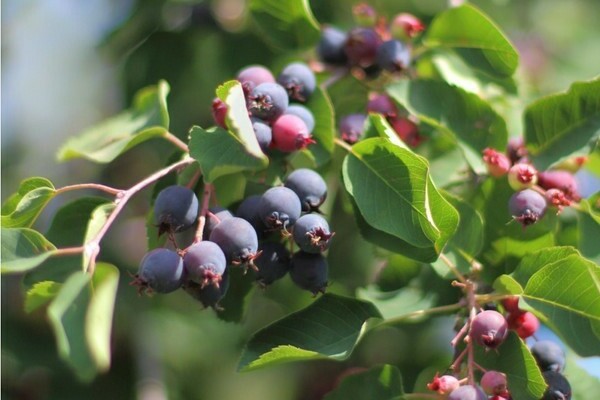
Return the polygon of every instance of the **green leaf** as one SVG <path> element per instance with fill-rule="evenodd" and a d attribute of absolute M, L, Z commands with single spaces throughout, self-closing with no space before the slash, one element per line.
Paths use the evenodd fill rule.
<path fill-rule="evenodd" d="M 217 90 L 218 97 L 225 102 L 228 108 L 226 117 L 227 131 L 218 127 L 205 130 L 196 126 L 190 130 L 190 155 L 199 162 L 205 182 L 212 182 L 222 176 L 244 171 L 254 171 L 263 169 L 268 166 L 269 160 L 262 151 L 258 143 L 247 112 L 244 94 L 240 83 L 236 81 L 229 81 L 222 85 Z"/>
<path fill-rule="evenodd" d="M 588 213 L 578 212 L 578 219 L 579 241 L 579 249 L 583 255 L 598 264 L 600 264 L 600 246 L 598 246 L 598 238 L 600 238 L 600 222 L 596 220 L 597 217 L 592 212 Z M 582 201 L 582 206 L 585 201 Z"/>
<path fill-rule="evenodd" d="M 94 209 L 88 222 L 86 232 L 84 238 L 84 243 L 88 244 L 93 241 L 96 236 L 104 226 L 108 218 L 117 205 L 112 202 L 103 204 L 102 204 Z M 83 262 L 82 267 L 85 272 L 89 264 L 91 255 L 92 256 L 95 249 L 87 248 L 83 256 Z M 95 245 L 99 247 L 99 244 Z"/>
<path fill-rule="evenodd" d="M 49 180 L 39 177 L 34 177 L 23 180 L 20 185 L 18 191 L 9 198 L 2 207 L 1 225 L 5 228 L 17 228 L 21 227 L 28 228 L 34 223 L 38 216 L 49 201 L 53 198 L 56 193 L 54 186 Z"/>
<path fill-rule="evenodd" d="M 507 381 L 513 398 L 521 400 L 536 400 L 541 398 L 545 390 L 546 386 L 545 382 L 537 365 L 535 360 L 524 342 L 519 338 L 515 332 L 510 331 L 506 339 L 500 346 L 498 351 L 489 351 L 480 346 L 476 346 L 475 360 L 485 369 L 500 371 L 507 375 Z"/>
<path fill-rule="evenodd" d="M 293 49 L 301 49 L 313 47 L 319 39 L 320 35 L 319 26 L 312 13 L 308 0 L 250 0 L 249 9 L 252 17 L 255 22 L 255 26 L 263 39 L 275 47 L 286 50 Z"/>
<path fill-rule="evenodd" d="M 522 297 L 541 320 L 551 328 L 576 352 L 582 356 L 600 355 L 600 266 L 582 257 L 571 248 L 553 248 L 543 250 L 524 259 L 514 272 L 514 277 L 524 288 Z"/>
<path fill-rule="evenodd" d="M 437 296 L 433 293 L 425 293 L 420 289 L 412 287 L 408 287 L 392 292 L 382 292 L 372 287 L 365 289 L 358 289 L 357 298 L 370 302 L 377 307 L 385 319 L 396 318 L 409 314 L 415 311 L 427 309 L 433 307 Z M 413 321 L 419 318 L 412 318 Z"/>
<path fill-rule="evenodd" d="M 524 115 L 525 142 L 536 166 L 540 169 L 545 169 L 554 163 L 559 161 L 597 141 L 600 136 L 600 78 L 591 81 L 574 83 L 566 93 L 560 93 L 545 97 L 528 106 Z"/>
<path fill-rule="evenodd" d="M 469 165 L 478 173 L 483 173 L 487 170 L 481 156 L 482 150 L 488 147 L 502 149 L 506 146 L 508 135 L 505 121 L 490 105 L 476 95 L 459 88 L 440 81 L 426 80 L 402 80 L 388 87 L 387 91 L 392 97 L 423 122 L 432 126 L 452 136 L 460 146 Z"/>
<path fill-rule="evenodd" d="M 324 397 L 324 400 L 337 400 L 358 399 L 381 400 L 389 400 L 397 398 L 404 394 L 403 389 L 402 380 L 399 369 L 395 366 L 388 364 L 374 367 L 366 371 L 350 375 L 343 379 L 340 385 Z"/>
<path fill-rule="evenodd" d="M 407 150 L 409 150 L 409 148 L 400 138 L 396 132 L 383 115 L 380 114 L 370 113 L 367 121 L 363 138 L 379 137 L 388 139 L 391 143 Z"/>
<path fill-rule="evenodd" d="M 289 315 L 255 333 L 244 349 L 238 368 L 245 371 L 276 364 L 292 361 L 325 358 L 340 360 L 348 358 L 365 329 L 367 320 L 371 318 L 381 318 L 380 314 L 372 304 L 362 301 L 330 294 L 325 294 L 308 307 L 295 313 Z"/>
<path fill-rule="evenodd" d="M 572 388 L 573 392 L 572 398 L 578 400 L 595 400 L 600 392 L 600 378 L 596 375 L 591 375 L 594 371 L 590 369 L 585 369 L 576 363 L 580 359 L 567 351 L 566 371 L 566 375 Z"/>
<path fill-rule="evenodd" d="M 306 106 L 312 113 L 315 119 L 315 127 L 312 132 L 313 138 L 316 142 L 310 145 L 307 149 L 314 161 L 316 167 L 321 166 L 330 160 L 332 154 L 334 149 L 334 139 L 336 130 L 334 118 L 334 110 L 330 99 L 326 91 L 318 86 L 315 91 L 311 96 Z"/>
<path fill-rule="evenodd" d="M 459 7 L 451 8 L 437 15 L 431 24 L 423 40 L 425 45 L 429 47 L 453 48 L 464 60 L 468 64 L 475 69 L 497 77 L 509 77 L 514 73 L 518 64 L 518 53 L 500 29 L 488 16 L 472 5 L 466 4 Z"/>
<path fill-rule="evenodd" d="M 72 201 L 66 204 L 59 209 L 53 218 L 51 225 L 45 235 L 56 247 L 79 246 L 84 243 L 84 237 L 88 220 L 90 220 L 93 210 L 109 201 L 105 198 L 97 197 L 83 197 Z"/>
<path fill-rule="evenodd" d="M 25 312 L 30 313 L 51 301 L 58 293 L 62 286 L 62 284 L 56 282 L 50 281 L 43 281 L 35 284 L 32 288 L 27 291 L 25 301 Z"/>
<path fill-rule="evenodd" d="M 351 151 L 345 158 L 342 169 L 344 184 L 348 192 L 352 197 L 366 222 L 375 229 L 399 239 L 417 248 L 433 248 L 438 254 L 454 232 L 458 223 L 458 213 L 439 193 L 430 179 L 427 161 L 423 158 L 382 138 L 372 138 L 360 142 L 353 146 Z"/>
<path fill-rule="evenodd" d="M 141 143 L 155 137 L 163 136 L 168 133 L 169 121 L 166 99 L 170 89 L 168 83 L 161 80 L 158 84 L 140 90 L 136 95 L 131 108 L 86 130 L 76 137 L 69 139 L 59 151 L 58 158 L 61 162 L 79 158 L 84 158 L 99 163 L 109 163 L 121 154 Z"/>
<path fill-rule="evenodd" d="M 110 334 L 119 273 L 115 266 L 98 262 L 93 281 L 89 274 L 82 272 L 75 272 L 64 284 L 56 297 L 48 307 L 48 315 L 56 336 L 58 350 L 61 357 L 67 361 L 77 375 L 82 381 L 89 382 L 100 372 L 106 371 L 110 364 Z"/>
<path fill-rule="evenodd" d="M 456 197 L 449 195 L 444 196 L 458 212 L 460 216 L 460 221 L 457 230 L 448 243 L 445 250 L 449 259 L 456 265 L 459 271 L 463 273 L 468 273 L 471 266 L 471 263 L 481 250 L 483 245 L 483 220 L 480 214 L 466 202 Z M 445 263 L 438 259 L 436 262 L 432 264 L 433 268 L 442 278 L 449 279 L 455 279 L 455 275 L 449 269 Z"/>
<path fill-rule="evenodd" d="M 46 259 L 51 256 L 56 247 L 46 239 L 43 235 L 36 231 L 26 228 L 1 228 L 1 273 L 19 273 L 27 271 L 40 265 Z"/>

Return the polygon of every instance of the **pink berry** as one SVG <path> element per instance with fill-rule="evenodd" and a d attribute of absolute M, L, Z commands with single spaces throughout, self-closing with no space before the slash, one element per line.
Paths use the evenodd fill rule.
<path fill-rule="evenodd" d="M 572 205 L 570 201 L 562 190 L 552 188 L 554 189 L 548 189 L 545 194 L 545 197 L 547 201 L 548 205 L 557 208 L 557 214 L 562 211 L 563 207 Z"/>
<path fill-rule="evenodd" d="M 511 312 L 518 312 L 519 310 L 518 303 L 519 305 L 519 297 L 517 296 L 512 296 L 502 300 L 502 304 L 506 310 L 506 311 Z"/>
<path fill-rule="evenodd" d="M 421 20 L 415 16 L 411 14 L 407 13 L 402 13 L 395 16 L 391 23 L 390 29 L 393 36 L 398 39 L 406 39 L 413 38 L 420 34 L 425 28 L 425 27 Z"/>
<path fill-rule="evenodd" d="M 523 163 L 517 163 L 510 168 L 508 172 L 508 181 L 510 186 L 515 190 L 522 190 L 533 186 L 537 183 L 538 175 L 537 170 L 531 164 Z"/>
<path fill-rule="evenodd" d="M 523 339 L 525 339 L 533 335 L 538 329 L 540 324 L 538 318 L 533 314 L 529 312 L 517 312 L 509 314 L 507 321 L 510 329 L 515 330 L 518 335 Z"/>
<path fill-rule="evenodd" d="M 483 390 L 489 395 L 507 395 L 507 380 L 505 374 L 497 371 L 490 370 L 485 373 L 482 377 L 480 383 Z"/>
<path fill-rule="evenodd" d="M 303 120 L 295 115 L 289 114 L 284 114 L 275 120 L 272 126 L 272 147 L 283 152 L 291 152 L 302 149 L 314 142 Z"/>
<path fill-rule="evenodd" d="M 558 189 L 564 192 L 565 196 L 570 200 L 577 201 L 580 199 L 578 192 L 577 184 L 573 175 L 569 171 L 555 170 L 550 171 L 546 171 L 539 173 L 539 185 L 546 190 L 551 189 Z"/>
<path fill-rule="evenodd" d="M 443 395 L 448 394 L 453 391 L 460 386 L 458 379 L 456 377 L 449 375 L 438 376 L 437 372 L 436 374 L 431 382 L 427 384 L 428 389 L 436 392 Z"/>
<path fill-rule="evenodd" d="M 244 68 L 238 72 L 237 76 L 237 80 L 242 83 L 243 86 L 251 91 L 255 87 L 263 83 L 274 83 L 275 79 L 273 75 L 270 70 L 265 67 L 261 65 L 252 65 Z"/>
<path fill-rule="evenodd" d="M 487 166 L 488 171 L 491 176 L 495 177 L 499 177 L 505 175 L 509 170 L 511 166 L 510 159 L 505 155 L 492 148 L 486 148 L 483 152 L 483 159 Z"/>
<path fill-rule="evenodd" d="M 480 345 L 491 349 L 498 347 L 504 340 L 507 334 L 508 325 L 506 320 L 503 315 L 496 311 L 492 310 L 486 310 L 476 315 L 471 322 L 469 334 L 470 338 Z"/>
<path fill-rule="evenodd" d="M 218 98 L 215 98 L 212 103 L 211 111 L 214 121 L 216 125 L 227 130 L 227 126 L 225 120 L 227 112 L 227 105 L 223 101 Z"/>

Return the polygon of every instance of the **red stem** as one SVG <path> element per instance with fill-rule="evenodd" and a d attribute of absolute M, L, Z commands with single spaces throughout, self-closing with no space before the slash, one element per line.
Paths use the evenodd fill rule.
<path fill-rule="evenodd" d="M 180 149 L 186 153 L 190 152 L 189 151 L 187 144 L 182 141 L 174 135 L 171 133 L 167 131 L 164 136 L 164 138 L 172 143 Z"/>
<path fill-rule="evenodd" d="M 78 184 L 66 186 L 58 189 L 56 191 L 57 194 L 64 193 L 70 191 L 78 190 L 83 189 L 96 189 L 107 193 L 115 196 L 122 192 L 122 190 L 110 187 L 105 185 L 92 183 L 81 183 L 83 184 Z"/>
<path fill-rule="evenodd" d="M 203 232 L 206 221 L 206 217 L 209 212 L 208 209 L 209 209 L 210 199 L 213 194 L 214 190 L 214 186 L 210 183 L 206 183 L 205 185 L 202 202 L 198 225 L 198 229 L 197 227 L 195 242 L 200 242 L 203 238 Z"/>

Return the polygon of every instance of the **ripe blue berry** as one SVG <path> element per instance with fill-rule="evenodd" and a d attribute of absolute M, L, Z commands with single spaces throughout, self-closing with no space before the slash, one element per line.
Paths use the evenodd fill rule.
<path fill-rule="evenodd" d="M 324 27 L 321 33 L 321 37 L 317 47 L 317 52 L 319 57 L 323 62 L 334 65 L 344 65 L 347 61 L 347 57 L 344 48 L 345 43 L 347 39 L 347 34 L 339 29 L 332 27 Z"/>
<path fill-rule="evenodd" d="M 340 120 L 339 127 L 340 137 L 349 144 L 353 144 L 357 142 L 363 135 L 365 122 L 368 117 L 364 114 L 350 114 L 345 116 Z"/>
<path fill-rule="evenodd" d="M 318 214 L 306 214 L 299 218 L 294 225 L 293 230 L 293 238 L 300 249 L 308 253 L 319 253 L 325 251 L 329 246 L 330 240 L 334 233 L 330 232 L 329 226 L 326 220 Z"/>
<path fill-rule="evenodd" d="M 256 136 L 259 145 L 263 151 L 267 151 L 272 141 L 272 130 L 270 126 L 265 122 L 258 118 L 252 117 L 251 119 L 254 132 Z"/>
<path fill-rule="evenodd" d="M 212 232 L 210 237 L 210 241 L 215 242 L 223 250 L 228 264 L 242 264 L 244 267 L 249 266 L 254 268 L 253 260 L 257 257 L 258 241 L 256 232 L 250 223 L 241 218 L 235 217 L 223 220 L 219 223 Z"/>
<path fill-rule="evenodd" d="M 557 372 L 553 371 L 543 371 L 543 376 L 548 387 L 545 392 L 542 400 L 571 400 L 572 392 L 570 384 L 566 378 L 561 374 Z"/>
<path fill-rule="evenodd" d="M 525 189 L 512 195 L 509 201 L 509 210 L 514 219 L 520 222 L 524 226 L 530 225 L 538 221 L 545 213 L 547 205 L 545 198 L 539 193 L 531 189 Z"/>
<path fill-rule="evenodd" d="M 188 279 L 197 283 L 203 287 L 210 284 L 219 285 L 227 265 L 226 257 L 220 247 L 214 243 L 206 240 L 194 244 L 188 248 L 183 260 Z"/>
<path fill-rule="evenodd" d="M 186 187 L 177 185 L 172 185 L 160 191 L 154 204 L 154 219 L 155 223 L 159 228 L 159 235 L 165 232 L 179 232 L 189 228 L 198 220 L 199 204 L 198 199 L 193 191 Z"/>
<path fill-rule="evenodd" d="M 398 40 L 389 40 L 379 46 L 376 57 L 377 63 L 381 68 L 391 72 L 398 72 L 404 70 L 409 66 L 411 59 L 410 51 L 409 48 Z"/>
<path fill-rule="evenodd" d="M 200 301 L 205 308 L 211 307 L 217 311 L 222 311 L 222 309 L 219 305 L 219 302 L 226 294 L 230 284 L 230 279 L 229 270 L 226 268 L 219 286 L 211 285 L 203 286 L 192 281 L 188 282 L 183 288 L 185 292 L 198 301 Z"/>
<path fill-rule="evenodd" d="M 266 242 L 258 248 L 262 251 L 261 256 L 257 259 L 255 263 L 258 269 L 256 273 L 256 279 L 260 285 L 265 287 L 271 284 L 275 281 L 283 277 L 290 270 L 290 254 L 286 247 L 280 243 L 274 242 Z"/>
<path fill-rule="evenodd" d="M 353 65 L 363 67 L 368 67 L 374 64 L 376 59 L 377 51 L 382 42 L 382 40 L 375 30 L 370 28 L 357 27 L 349 31 L 346 42 L 344 46 L 344 51 L 350 64 Z"/>
<path fill-rule="evenodd" d="M 286 109 L 285 114 L 291 114 L 296 116 L 302 119 L 306 125 L 309 132 L 313 132 L 315 125 L 315 120 L 313 114 L 309 109 L 302 105 L 296 104 L 292 104 Z"/>
<path fill-rule="evenodd" d="M 247 221 L 252 225 L 259 236 L 266 228 L 258 212 L 261 195 L 251 195 L 242 201 L 238 207 L 236 211 L 237 217 L 241 218 Z"/>
<path fill-rule="evenodd" d="M 496 348 L 503 342 L 506 337 L 508 329 L 507 321 L 503 315 L 496 311 L 490 310 L 486 310 L 476 315 L 471 322 L 471 325 L 469 333 L 470 338 L 480 345 L 489 348 Z"/>
<path fill-rule="evenodd" d="M 174 251 L 162 248 L 151 251 L 145 255 L 141 262 L 138 272 L 131 284 L 139 287 L 140 292 L 147 291 L 161 293 L 169 293 L 181 287 L 184 279 L 184 270 L 182 258 Z"/>
<path fill-rule="evenodd" d="M 253 116 L 268 121 L 273 121 L 282 115 L 288 107 L 289 99 L 286 91 L 283 87 L 276 83 L 262 83 L 255 87 L 251 92 L 249 96 L 249 101 L 248 108 Z"/>
<path fill-rule="evenodd" d="M 327 187 L 325 182 L 319 174 L 311 169 L 302 168 L 294 171 L 286 178 L 284 186 L 295 192 L 301 202 L 302 207 L 302 211 L 309 212 L 314 211 L 318 211 L 318 207 L 324 202 L 327 196 Z"/>
<path fill-rule="evenodd" d="M 258 206 L 259 215 L 268 230 L 277 230 L 286 229 L 294 224 L 301 214 L 301 204 L 299 199 L 295 192 L 286 187 L 273 187 L 265 192 L 261 197 Z"/>
<path fill-rule="evenodd" d="M 450 400 L 487 400 L 488 396 L 484 393 L 482 389 L 476 386 L 470 385 L 464 385 L 457 388 L 450 393 L 447 399 Z"/>
<path fill-rule="evenodd" d="M 287 90 L 290 99 L 301 102 L 306 102 L 314 91 L 316 87 L 316 79 L 314 74 L 310 68 L 306 64 L 297 62 L 288 65 L 284 68 L 277 78 L 277 82 Z"/>
<path fill-rule="evenodd" d="M 531 352 L 535 359 L 539 367 L 543 371 L 548 371 L 563 372 L 565 365 L 565 354 L 560 346 L 552 341 L 546 340 L 542 340 L 537 342 L 531 347 Z"/>
<path fill-rule="evenodd" d="M 295 115 L 285 114 L 275 120 L 272 126 L 273 139 L 272 142 L 272 147 L 280 151 L 288 153 L 303 149 L 314 142 L 306 125 L 303 120 Z"/>
<path fill-rule="evenodd" d="M 293 282 L 299 287 L 309 291 L 315 295 L 319 293 L 324 293 L 328 283 L 328 264 L 326 258 L 321 254 L 313 254 L 300 251 L 294 254 L 291 261 L 290 276 Z"/>
<path fill-rule="evenodd" d="M 222 207 L 210 207 L 209 210 L 210 213 L 206 216 L 205 225 L 203 231 L 203 238 L 208 239 L 212 231 L 216 225 L 225 219 L 234 217 L 234 215 L 228 210 Z"/>

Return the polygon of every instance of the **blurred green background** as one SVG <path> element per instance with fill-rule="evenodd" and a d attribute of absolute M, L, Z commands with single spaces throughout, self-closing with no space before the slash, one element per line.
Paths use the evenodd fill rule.
<path fill-rule="evenodd" d="M 171 85 L 169 100 L 171 132 L 184 139 L 191 125 L 211 126 L 210 106 L 215 87 L 247 64 L 262 63 L 275 71 L 292 58 L 308 60 L 314 57 L 313 53 L 271 50 L 255 31 L 247 14 L 247 0 L 136 0 L 4 0 L 2 8 L 2 201 L 15 191 L 22 178 L 45 175 L 57 186 L 93 181 L 124 188 L 163 165 L 171 154 L 162 141 L 147 142 L 105 168 L 82 160 L 57 165 L 54 154 L 66 138 L 128 106 L 135 91 L 165 78 Z M 419 375 L 430 377 L 434 371 L 421 371 L 428 366 L 445 368 L 451 358 L 448 343 L 454 321 L 442 318 L 427 322 L 429 335 L 412 335 L 417 326 L 381 329 L 368 336 L 348 362 L 318 362 L 290 365 L 244 374 L 234 371 L 244 342 L 258 328 L 312 302 L 311 295 L 295 288 L 287 278 L 267 291 L 254 290 L 246 305 L 247 314 L 240 325 L 220 320 L 183 293 L 148 298 L 139 296 L 129 287 L 127 271 L 134 272 L 146 249 L 144 214 L 148 211 L 148 193 L 139 196 L 111 230 L 101 258 L 117 265 L 122 270 L 114 324 L 112 369 L 89 385 L 80 384 L 57 355 L 54 339 L 43 310 L 27 316 L 23 311 L 22 286 L 18 277 L 2 277 L 2 397 L 8 399 L 247 399 L 319 399 L 346 369 L 388 363 L 400 366 L 409 391 Z M 528 101 L 541 95 L 567 89 L 572 81 L 589 79 L 599 74 L 600 2 L 596 0 L 484 0 L 473 2 L 491 16 L 517 46 L 521 55 L 518 77 L 520 97 L 510 102 L 516 116 Z M 347 227 L 334 225 L 339 234 L 329 256 L 338 268 L 331 271 L 334 292 L 348 294 L 373 281 L 380 265 L 371 245 L 355 242 L 355 236 L 343 237 Z M 446 0 L 374 0 L 370 3 L 379 11 L 391 16 L 402 11 L 412 12 L 427 22 L 448 5 Z M 346 28 L 353 26 L 350 1 L 310 1 L 316 20 Z M 331 198 L 332 220 L 353 222 L 353 218 L 345 218 L 347 199 L 342 196 Z M 44 232 L 55 210 L 71 197 L 65 195 L 52 202 L 36 227 Z M 448 297 L 457 294 L 429 270 L 416 277 L 447 288 Z M 393 277 L 407 282 L 414 276 Z"/>

